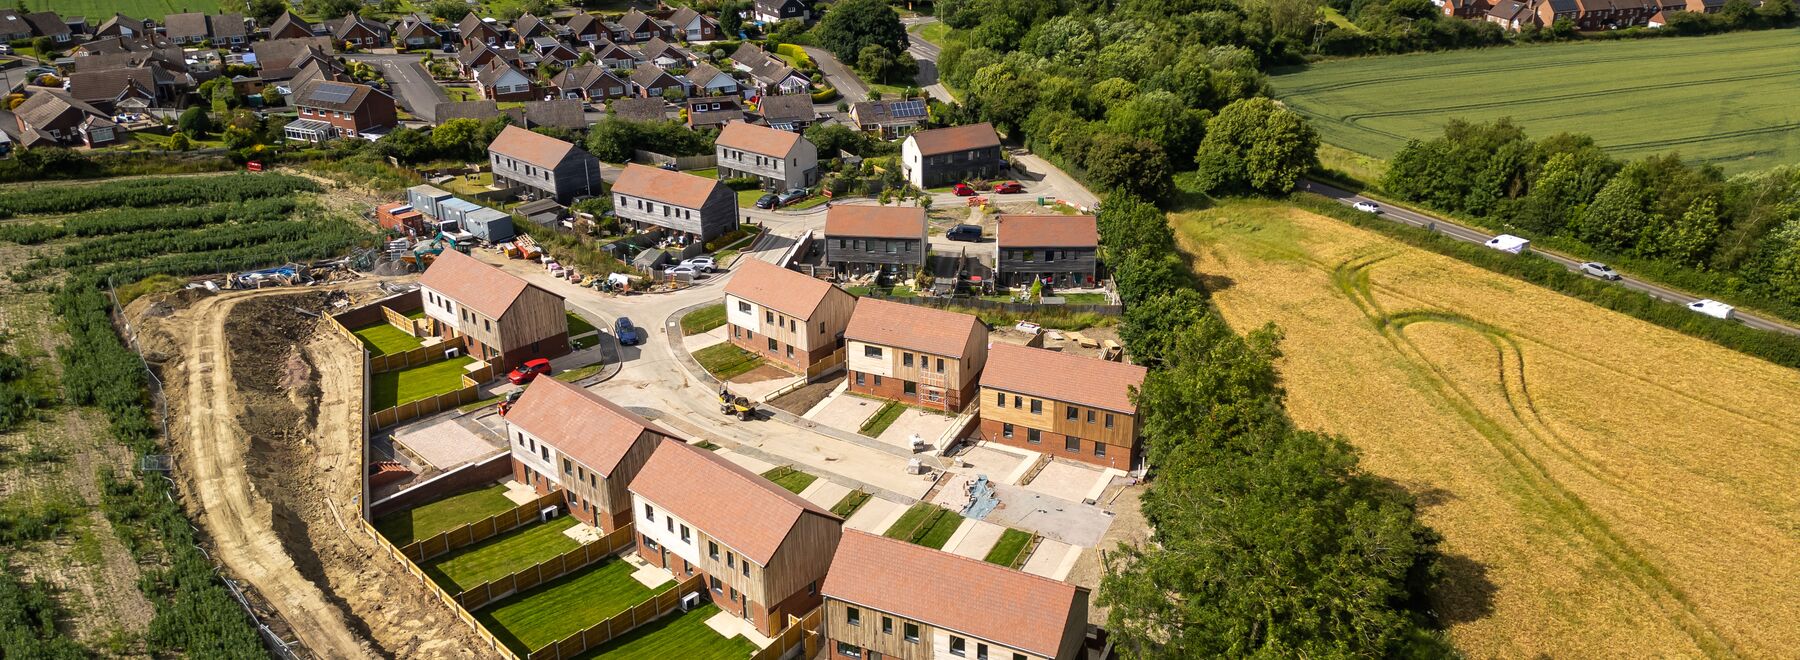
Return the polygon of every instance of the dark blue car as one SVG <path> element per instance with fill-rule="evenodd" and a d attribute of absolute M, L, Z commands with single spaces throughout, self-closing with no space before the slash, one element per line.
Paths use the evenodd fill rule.
<path fill-rule="evenodd" d="M 620 317 L 615 322 L 614 328 L 616 337 L 621 345 L 625 346 L 638 345 L 644 343 L 644 335 L 642 330 L 634 325 L 628 317 Z"/>

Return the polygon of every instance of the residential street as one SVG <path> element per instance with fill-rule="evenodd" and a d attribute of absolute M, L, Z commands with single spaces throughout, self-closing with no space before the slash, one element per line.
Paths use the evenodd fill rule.
<path fill-rule="evenodd" d="M 350 54 L 346 58 L 372 64 L 379 67 L 395 92 L 397 102 L 409 112 L 419 119 L 428 122 L 435 122 L 435 105 L 449 100 L 447 93 L 431 77 L 422 64 L 422 56 L 409 54 Z"/>
<path fill-rule="evenodd" d="M 942 48 L 910 32 L 908 52 L 919 62 L 919 71 L 915 79 L 917 85 L 934 99 L 945 102 L 955 102 L 954 98 L 943 85 L 939 83 L 937 63 Z M 937 23 L 936 17 L 922 16 L 902 19 L 903 24 L 910 30 L 913 26 Z"/>
<path fill-rule="evenodd" d="M 868 89 L 860 79 L 827 50 L 814 47 L 803 47 L 804 51 L 818 66 L 829 84 L 838 89 L 845 102 L 852 104 L 868 100 Z"/>

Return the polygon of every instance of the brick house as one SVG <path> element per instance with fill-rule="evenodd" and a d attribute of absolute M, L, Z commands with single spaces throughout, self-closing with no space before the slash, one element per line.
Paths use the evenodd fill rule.
<path fill-rule="evenodd" d="M 296 89 L 291 100 L 298 113 L 298 118 L 283 128 L 287 139 L 320 142 L 340 137 L 355 137 L 393 127 L 397 124 L 397 111 L 393 98 L 381 90 L 365 85 L 320 78 L 309 81 Z"/>
<path fill-rule="evenodd" d="M 736 193 L 717 180 L 635 164 L 628 164 L 611 189 L 616 217 L 639 230 L 659 227 L 690 240 L 707 241 L 736 229 L 738 225 L 738 209 Z"/>
<path fill-rule="evenodd" d="M 1535 8 L 1526 2 L 1518 0 L 1499 0 L 1486 14 L 1485 20 L 1499 25 L 1509 31 L 1517 31 L 1528 25 L 1536 25 L 1538 20 Z"/>
<path fill-rule="evenodd" d="M 804 0 L 756 0 L 753 9 L 753 16 L 754 20 L 766 23 L 776 23 L 788 20 L 797 20 L 806 21 L 811 19 L 813 15 L 812 8 L 809 3 Z"/>
<path fill-rule="evenodd" d="M 1482 19 L 1494 5 L 1488 0 L 1432 0 L 1433 4 L 1439 8 L 1445 16 L 1450 17 L 1469 19 Z"/>
<path fill-rule="evenodd" d="M 833 659 L 856 658 L 911 660 L 962 658 L 993 660 L 1076 660 L 1087 657 L 1081 652 L 1086 638 L 1089 589 L 975 559 L 861 531 L 845 531 L 833 557 L 831 571 L 824 584 L 826 657 Z"/>
<path fill-rule="evenodd" d="M 276 18 L 269 28 L 268 40 L 282 39 L 308 39 L 316 36 L 313 26 L 303 19 L 289 11 L 284 10 L 282 14 Z"/>
<path fill-rule="evenodd" d="M 731 615 L 742 618 L 764 636 L 777 635 L 789 616 L 803 616 L 821 603 L 820 590 L 842 532 L 842 518 L 709 451 L 678 442 L 662 442 L 628 488 L 635 498 L 634 525 L 638 534 L 636 552 L 645 562 L 669 571 L 679 580 L 698 575 L 703 579 L 714 603 Z"/>
<path fill-rule="evenodd" d="M 476 70 L 475 77 L 485 98 L 496 101 L 522 101 L 539 100 L 538 88 L 533 78 L 522 72 L 504 57 L 495 56 Z"/>
<path fill-rule="evenodd" d="M 935 187 L 975 178 L 990 178 L 1000 175 L 1007 167 L 999 137 L 990 123 L 983 123 L 921 131 L 910 134 L 902 144 L 901 165 L 908 181 L 921 188 Z"/>
<path fill-rule="evenodd" d="M 419 280 L 427 316 L 433 320 L 434 332 L 447 339 L 458 336 L 467 337 L 471 356 L 497 366 L 497 372 L 536 358 L 553 358 L 570 352 L 567 322 L 562 297 L 455 250 L 447 250 L 439 255 Z"/>
<path fill-rule="evenodd" d="M 578 145 L 515 126 L 508 125 L 488 147 L 491 168 L 496 185 L 520 186 L 527 189 L 526 196 L 534 199 L 545 198 L 567 203 L 576 197 L 600 194 L 603 189 L 601 167 L 598 160 Z"/>
<path fill-rule="evenodd" d="M 430 18 L 415 13 L 402 17 L 393 38 L 395 47 L 405 49 L 429 48 L 435 49 L 443 43 L 444 34 L 433 22 Z"/>
<path fill-rule="evenodd" d="M 566 495 L 570 515 L 609 534 L 632 520 L 632 500 L 627 488 L 662 440 L 682 441 L 645 419 L 581 387 L 543 376 L 533 381 L 504 417 L 512 458 L 514 480 L 533 486 L 540 495 L 561 489 Z"/>
<path fill-rule="evenodd" d="M 860 102 L 852 104 L 849 114 L 852 125 L 862 131 L 878 134 L 882 139 L 896 139 L 916 130 L 928 117 L 927 103 L 921 99 L 906 100 L 889 100 Z"/>
<path fill-rule="evenodd" d="M 1129 397 L 1131 389 L 1140 386 L 1147 372 L 1144 367 L 1011 344 L 995 344 L 991 349 L 981 379 L 981 435 L 985 440 L 1104 467 L 1129 470 L 1135 466 L 1139 448 L 1136 408 Z"/>
<path fill-rule="evenodd" d="M 458 36 L 465 48 L 478 44 L 492 46 L 501 43 L 505 37 L 501 30 L 493 24 L 471 12 L 459 21 L 457 26 Z"/>
<path fill-rule="evenodd" d="M 895 400 L 909 404 L 955 412 L 964 408 L 978 393 L 977 377 L 986 361 L 988 329 L 976 316 L 871 298 L 861 298 L 845 331 L 847 368 L 849 372 L 850 392 Z"/>
<path fill-rule="evenodd" d="M 116 141 L 122 131 L 104 112 L 57 89 L 39 89 L 12 111 L 20 132 L 20 145 L 27 148 L 43 145 L 54 146 L 102 146 Z"/>
<path fill-rule="evenodd" d="M 922 207 L 877 206 L 842 204 L 828 208 L 824 229 L 825 263 L 841 275 L 856 276 L 875 271 L 884 271 L 897 280 L 909 280 L 925 267 L 929 250 L 927 214 Z"/>
<path fill-rule="evenodd" d="M 798 374 L 815 374 L 842 362 L 843 336 L 849 320 L 857 305 L 856 297 L 830 283 L 759 260 L 752 259 L 743 261 L 725 289 L 725 303 L 730 340 L 734 345 L 778 363 Z"/>
<path fill-rule="evenodd" d="M 678 40 L 690 42 L 718 40 L 724 36 L 716 20 L 689 7 L 683 7 L 670 14 L 666 20 L 670 27 L 667 34 Z"/>
<path fill-rule="evenodd" d="M 593 101 L 607 100 L 624 97 L 629 94 L 630 87 L 628 82 L 616 76 L 604 67 L 593 65 L 585 65 L 569 68 L 558 73 L 550 81 L 557 95 L 563 98 L 578 99 Z"/>
<path fill-rule="evenodd" d="M 1047 280 L 1053 287 L 1092 287 L 1097 285 L 1097 261 L 1098 241 L 1097 222 L 1094 216 L 1034 215 L 1003 214 L 997 217 L 997 241 L 995 245 L 996 278 L 1001 286 L 1029 285 L 1033 280 Z"/>
<path fill-rule="evenodd" d="M 353 12 L 331 24 L 331 35 L 337 43 L 348 43 L 351 47 L 372 48 L 383 46 L 389 43 L 390 28 L 387 24 L 362 18 Z"/>
<path fill-rule="evenodd" d="M 798 133 L 740 122 L 729 123 L 721 130 L 715 142 L 715 152 L 718 175 L 721 179 L 756 177 L 765 190 L 784 190 L 809 187 L 818 182 L 818 156 L 816 147 Z"/>

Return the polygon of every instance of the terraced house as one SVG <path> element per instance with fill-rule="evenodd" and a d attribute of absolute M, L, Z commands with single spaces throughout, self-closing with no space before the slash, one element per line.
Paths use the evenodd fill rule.
<path fill-rule="evenodd" d="M 533 486 L 539 494 L 564 490 L 570 515 L 609 534 L 632 520 L 632 500 L 627 487 L 663 440 L 682 441 L 643 418 L 581 387 L 543 376 L 533 381 L 505 416 L 515 481 Z"/>
<path fill-rule="evenodd" d="M 735 193 L 717 180 L 635 164 L 628 164 L 612 187 L 614 211 L 618 218 L 639 230 L 661 228 L 686 241 L 707 241 L 736 229 L 738 222 L 738 208 Z"/>
<path fill-rule="evenodd" d="M 814 376 L 843 362 L 844 332 L 857 303 L 855 296 L 827 282 L 756 259 L 746 259 L 725 288 L 725 302 L 730 341 L 741 348 L 784 365 L 794 372 Z"/>
<path fill-rule="evenodd" d="M 568 203 L 578 196 L 602 195 L 603 188 L 600 162 L 578 145 L 515 126 L 507 126 L 488 147 L 491 168 L 496 185 L 521 188 L 524 196 L 533 199 L 554 199 L 561 203 Z"/>
<path fill-rule="evenodd" d="M 1144 367 L 1011 344 L 997 344 L 990 349 L 981 380 L 981 436 L 988 441 L 1119 470 L 1133 469 L 1140 449 L 1135 405 L 1131 399 L 1132 388 L 1140 387 L 1147 372 Z"/>
<path fill-rule="evenodd" d="M 634 527 L 638 534 L 636 553 L 646 562 L 669 571 L 679 580 L 699 575 L 721 609 L 745 620 L 765 637 L 779 633 L 789 616 L 803 616 L 821 603 L 820 589 L 842 533 L 842 518 L 709 451 L 678 442 L 663 442 L 628 488 L 635 498 Z"/>
<path fill-rule="evenodd" d="M 1003 214 L 997 218 L 996 269 L 998 282 L 1003 286 L 1024 286 L 1036 280 L 1060 287 L 1096 287 L 1098 274 L 1097 264 L 1098 238 L 1096 216 L 1033 215 Z"/>
<path fill-rule="evenodd" d="M 1082 657 L 1087 628 L 1088 589 L 899 540 L 854 530 L 845 532 L 832 561 L 832 569 L 824 584 L 826 651 L 833 660 L 858 659 L 934 660 L 949 658 L 976 660 L 1075 660 Z"/>
<path fill-rule="evenodd" d="M 756 177 L 765 190 L 783 190 L 810 187 L 818 181 L 818 156 L 816 147 L 798 133 L 741 122 L 726 123 L 714 143 L 718 175 L 721 179 Z"/>
<path fill-rule="evenodd" d="M 929 249 L 927 215 L 923 207 L 895 207 L 844 204 L 828 209 L 824 231 L 825 263 L 842 275 L 853 277 L 876 271 L 884 272 L 897 280 L 909 280 L 925 267 Z"/>
<path fill-rule="evenodd" d="M 849 392 L 896 400 L 904 403 L 954 412 L 963 409 L 977 394 L 977 377 L 987 360 L 987 328 L 976 316 L 865 297 L 860 299 L 845 331 Z"/>
<path fill-rule="evenodd" d="M 433 320 L 434 332 L 445 339 L 460 336 L 467 338 L 470 355 L 504 370 L 535 358 L 553 358 L 570 352 L 567 322 L 562 297 L 455 250 L 447 250 L 439 255 L 419 280 L 427 316 Z"/>

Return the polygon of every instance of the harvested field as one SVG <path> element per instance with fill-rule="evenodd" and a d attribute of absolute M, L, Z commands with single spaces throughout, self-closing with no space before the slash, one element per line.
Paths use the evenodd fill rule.
<path fill-rule="evenodd" d="M 1366 467 L 1416 492 L 1425 521 L 1444 535 L 1447 578 L 1434 603 L 1454 643 L 1471 657 L 1591 656 L 1781 656 L 1800 646 L 1800 579 L 1800 526 L 1800 422 L 1793 413 L 1800 398 L 1800 374 L 1327 219 L 1271 202 L 1231 202 L 1217 208 L 1174 216 L 1178 235 L 1211 283 L 1223 314 L 1241 330 L 1274 321 L 1285 333 L 1279 365 L 1297 423 L 1345 436 L 1363 451 Z"/>

